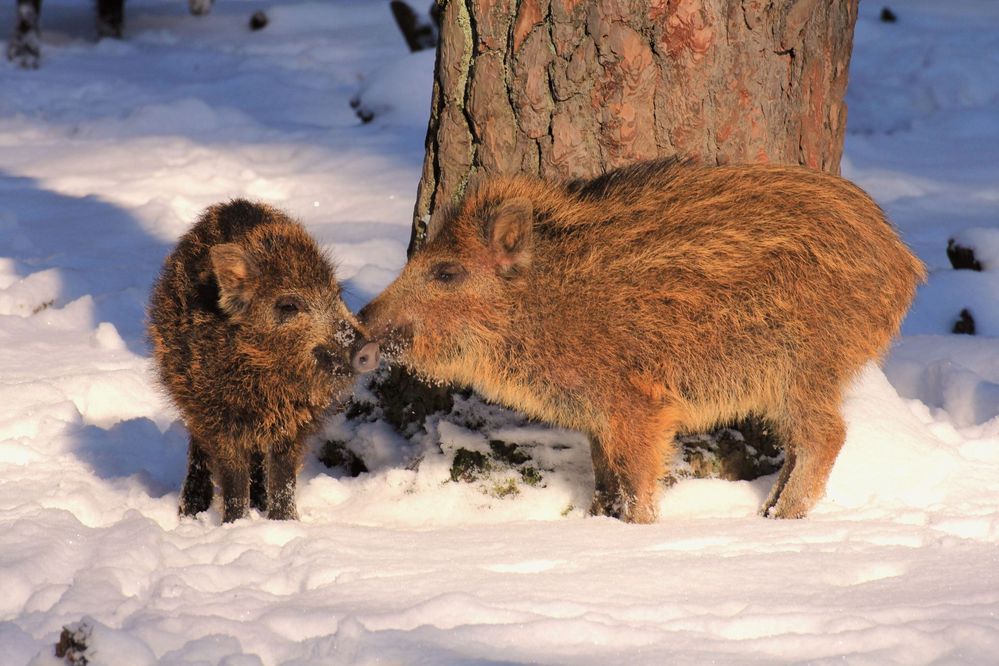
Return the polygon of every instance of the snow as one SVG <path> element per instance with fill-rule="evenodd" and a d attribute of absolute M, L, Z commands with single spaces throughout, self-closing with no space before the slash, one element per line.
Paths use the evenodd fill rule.
<path fill-rule="evenodd" d="M 388 115 L 391 123 L 425 131 L 430 107 L 433 82 L 433 70 L 436 54 L 435 50 L 423 50 L 389 63 L 362 80 L 357 98 L 358 110 L 384 120 Z"/>
<path fill-rule="evenodd" d="M 683 479 L 663 494 L 659 523 L 641 527 L 585 515 L 593 483 L 586 440 L 578 433 L 546 428 L 470 399 L 460 399 L 451 417 L 430 419 L 426 433 L 397 434 L 383 419 L 364 423 L 335 416 L 316 441 L 346 440 L 371 471 L 354 478 L 309 456 L 299 479 L 300 522 L 279 523 L 257 516 L 223 526 L 216 508 L 194 519 L 178 519 L 177 498 L 186 460 L 186 432 L 152 377 L 142 324 L 149 287 L 168 249 L 206 205 L 238 195 L 266 200 L 300 218 L 337 260 L 349 306 L 356 309 L 387 285 L 403 265 L 428 113 L 432 54 L 409 54 L 383 2 L 224 0 L 196 19 L 181 0 L 129 1 L 124 41 L 93 42 L 93 6 L 69 0 L 45 0 L 42 68 L 28 72 L 0 62 L 0 567 L 0 660 L 5 664 L 57 664 L 53 649 L 64 627 L 80 632 L 91 664 L 251 664 L 664 663 L 994 663 L 999 650 L 999 494 L 999 163 L 999 6 L 986 0 L 898 0 L 894 25 L 877 21 L 881 4 L 861 4 L 848 98 L 850 112 L 843 172 L 874 195 L 931 271 L 882 371 L 871 365 L 857 379 L 843 405 L 850 431 L 823 500 L 805 521 L 775 522 L 755 515 L 773 479 L 744 482 Z M 454 457 L 462 449 L 489 458 L 494 438 L 517 445 L 531 462 L 493 466 L 468 481 L 452 482 Z M 944 253 L 950 237 L 974 248 L 984 271 L 954 271 Z M 978 336 L 953 335 L 950 329 L 963 307 L 974 315 Z M 348 102 L 358 96 L 376 115 L 362 124 Z M 246 24 L 253 11 L 266 10 L 270 24 L 255 33 Z M 0 36 L 12 33 L 13 6 L 0 17 Z M 524 465 L 534 465 L 541 482 L 528 484 Z"/>

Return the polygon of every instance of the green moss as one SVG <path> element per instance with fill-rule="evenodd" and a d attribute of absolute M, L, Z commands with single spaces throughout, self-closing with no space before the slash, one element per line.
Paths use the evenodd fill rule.
<path fill-rule="evenodd" d="M 683 461 L 689 466 L 689 476 L 696 478 L 719 478 L 727 480 L 750 480 L 773 473 L 780 468 L 782 457 L 771 434 L 766 430 L 752 431 L 747 428 L 744 433 L 728 428 L 723 428 L 709 434 L 681 438 L 681 452 Z M 683 477 L 683 473 L 674 473 L 678 477 Z"/>
<path fill-rule="evenodd" d="M 492 457 L 498 461 L 506 463 L 512 466 L 520 465 L 530 460 L 530 457 L 522 452 L 515 444 L 509 444 L 499 440 L 492 440 L 488 442 L 492 453 Z"/>
<path fill-rule="evenodd" d="M 463 109 L 467 90 L 468 79 L 474 46 L 473 37 L 472 22 L 464 2 L 457 3 L 458 10 L 455 19 L 455 25 L 462 35 L 462 51 L 460 63 L 455 67 L 459 77 L 455 80 L 455 90 L 446 92 L 453 102 Z"/>
<path fill-rule="evenodd" d="M 518 495 L 520 491 L 514 478 L 508 478 L 502 481 L 497 481 L 493 483 L 492 490 L 492 494 L 497 497 L 500 498 L 512 497 Z"/>
<path fill-rule="evenodd" d="M 522 481 L 529 486 L 536 487 L 542 484 L 543 478 L 542 474 L 534 466 L 526 466 L 520 469 L 520 473 Z"/>
<path fill-rule="evenodd" d="M 516 445 L 496 439 L 489 441 L 489 452 L 471 451 L 462 447 L 455 451 L 451 469 L 451 480 L 455 482 L 466 482 L 487 481 L 481 487 L 484 493 L 497 497 L 511 497 L 520 494 L 520 484 L 534 487 L 543 486 L 543 473 L 535 466 L 528 463 L 532 462 L 530 455 Z"/>
<path fill-rule="evenodd" d="M 485 454 L 475 451 L 471 451 L 460 447 L 455 453 L 451 468 L 451 480 L 455 482 L 461 481 L 468 482 L 472 482 L 484 475 L 492 468 Z"/>

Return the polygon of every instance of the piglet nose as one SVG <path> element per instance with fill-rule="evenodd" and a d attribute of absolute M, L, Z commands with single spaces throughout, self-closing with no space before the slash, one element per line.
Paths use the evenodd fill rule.
<path fill-rule="evenodd" d="M 355 371 L 359 373 L 365 373 L 375 369 L 378 365 L 380 359 L 378 343 L 374 342 L 368 342 L 353 354 L 352 365 Z"/>

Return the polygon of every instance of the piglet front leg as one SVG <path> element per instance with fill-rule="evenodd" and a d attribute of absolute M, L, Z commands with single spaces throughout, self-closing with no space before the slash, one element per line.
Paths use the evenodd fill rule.
<path fill-rule="evenodd" d="M 299 518 L 296 505 L 297 472 L 302 460 L 302 448 L 298 442 L 283 442 L 271 448 L 267 473 L 269 506 L 268 507 L 268 517 L 273 520 L 295 520 Z"/>

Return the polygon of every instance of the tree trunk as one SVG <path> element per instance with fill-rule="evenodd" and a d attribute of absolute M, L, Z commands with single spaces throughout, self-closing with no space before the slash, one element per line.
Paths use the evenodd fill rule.
<path fill-rule="evenodd" d="M 708 164 L 743 163 L 796 163 L 838 174 L 846 121 L 845 92 L 858 0 L 439 0 L 441 31 L 423 171 L 418 190 L 409 255 L 423 242 L 429 221 L 436 208 L 459 199 L 471 182 L 483 177 L 519 173 L 557 179 L 591 177 L 638 160 L 677 155 Z M 379 392 L 386 404 L 446 404 L 446 391 L 409 382 L 384 384 Z M 759 422 L 736 425 L 757 451 L 772 451 L 773 445 Z"/>
<path fill-rule="evenodd" d="M 843 102 L 858 0 L 608 0 L 441 0 L 441 33 L 423 173 L 418 191 L 410 253 L 423 241 L 427 221 L 439 205 L 458 199 L 470 183 L 486 175 L 522 173 L 551 178 L 591 177 L 638 160 L 677 155 L 711 164 L 767 162 L 799 164 L 838 173 L 847 113 Z"/>

